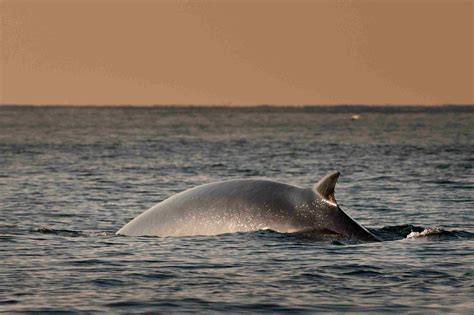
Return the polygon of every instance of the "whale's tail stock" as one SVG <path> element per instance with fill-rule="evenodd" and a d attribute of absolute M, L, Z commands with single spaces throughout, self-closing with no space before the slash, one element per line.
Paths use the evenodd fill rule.
<path fill-rule="evenodd" d="M 331 203 L 332 211 L 330 211 L 330 219 L 326 222 L 332 231 L 356 239 L 367 241 L 382 241 L 379 237 L 375 235 L 362 225 L 355 221 L 351 216 L 341 209 L 337 203 L 335 196 L 335 186 L 340 175 L 340 171 L 331 171 L 322 178 L 318 183 L 314 185 L 313 189 L 315 193 L 320 195 L 325 200 Z"/>

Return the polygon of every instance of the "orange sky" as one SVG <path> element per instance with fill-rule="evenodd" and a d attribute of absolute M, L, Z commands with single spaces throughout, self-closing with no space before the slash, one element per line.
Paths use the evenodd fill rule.
<path fill-rule="evenodd" d="M 148 0 L 0 0 L 1 27 L 0 32 L 0 103 L 7 104 L 219 104 L 247 105 L 258 104 L 468 104 L 473 103 L 473 1 L 453 0 L 367 0 L 350 1 L 328 0 L 303 1 L 299 0 L 222 0 L 218 1 Z"/>

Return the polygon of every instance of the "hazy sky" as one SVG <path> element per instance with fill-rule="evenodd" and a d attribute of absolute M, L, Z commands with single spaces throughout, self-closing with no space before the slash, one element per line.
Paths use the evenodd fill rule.
<path fill-rule="evenodd" d="M 41 104 L 328 104 L 352 103 L 363 104 L 424 104 L 473 103 L 473 1 L 451 0 L 364 0 L 353 1 L 321 0 L 310 1 L 288 0 L 151 1 L 139 0 L 0 0 L 1 27 L 0 32 L 0 103 Z"/>

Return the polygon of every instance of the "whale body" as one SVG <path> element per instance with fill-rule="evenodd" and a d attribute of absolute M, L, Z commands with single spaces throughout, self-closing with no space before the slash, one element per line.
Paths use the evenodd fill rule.
<path fill-rule="evenodd" d="M 245 179 L 221 181 L 202 185 L 179 193 L 161 202 L 139 215 L 120 229 L 116 234 L 131 236 L 178 236 L 209 235 L 270 229 L 278 232 L 287 233 L 310 231 L 318 233 L 325 233 L 339 235 L 347 238 L 365 241 L 379 241 L 378 237 L 373 234 L 354 220 L 339 207 L 334 196 L 335 186 L 340 173 L 335 171 L 329 173 L 311 188 L 303 188 L 274 181 L 261 179 Z"/>

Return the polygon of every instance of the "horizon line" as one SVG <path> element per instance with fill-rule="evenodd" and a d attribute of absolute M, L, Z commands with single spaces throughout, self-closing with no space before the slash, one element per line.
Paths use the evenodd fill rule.
<path fill-rule="evenodd" d="M 394 103 L 378 104 L 341 103 L 339 104 L 234 104 L 230 103 L 218 104 L 182 104 L 178 103 L 174 104 L 100 104 L 34 104 L 12 103 L 0 103 L 0 107 L 123 107 L 121 108 L 130 107 L 144 107 L 148 108 L 157 107 L 170 107 L 193 108 L 207 108 L 211 107 L 216 108 L 257 108 L 268 107 L 291 108 L 320 107 L 465 107 L 474 106 L 474 103 L 451 103 L 429 104 L 398 104 Z"/>

